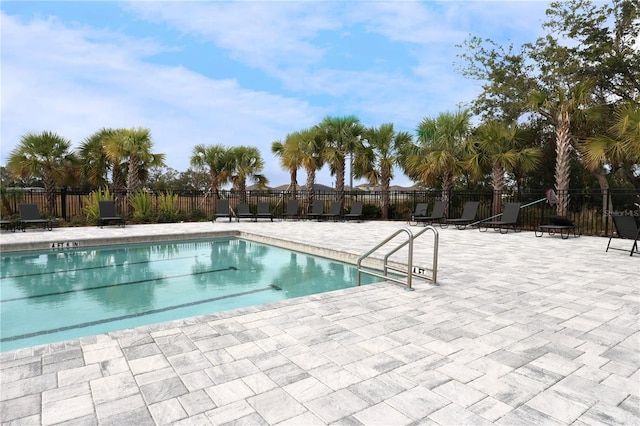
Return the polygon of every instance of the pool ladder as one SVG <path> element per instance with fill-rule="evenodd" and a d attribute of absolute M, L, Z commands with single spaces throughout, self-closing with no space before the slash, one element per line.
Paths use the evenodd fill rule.
<path fill-rule="evenodd" d="M 427 226 L 415 234 L 408 228 L 403 228 L 395 232 L 373 248 L 358 258 L 357 265 L 358 276 L 356 281 L 359 287 L 361 284 L 361 275 L 363 272 L 373 276 L 397 283 L 406 286 L 406 290 L 413 290 L 412 285 L 412 277 L 416 277 L 430 281 L 437 286 L 437 267 L 439 236 L 437 230 L 432 226 Z M 432 268 L 413 266 L 413 252 L 414 240 L 427 231 L 432 231 L 434 237 Z M 402 233 L 406 233 L 408 238 L 402 241 L 387 252 L 383 259 L 383 265 L 382 272 L 375 271 L 370 267 L 363 267 L 362 262 L 381 248 L 389 243 L 396 237 Z M 408 252 L 407 267 L 406 271 L 398 267 L 389 264 L 389 259 L 391 255 L 408 245 Z M 390 270 L 401 278 L 389 275 Z"/>

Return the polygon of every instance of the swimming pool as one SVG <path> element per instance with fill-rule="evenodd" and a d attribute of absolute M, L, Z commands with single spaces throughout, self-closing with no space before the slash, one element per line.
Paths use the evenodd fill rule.
<path fill-rule="evenodd" d="M 2 254 L 0 278 L 0 352 L 161 322 L 249 306 L 355 286 L 357 282 L 357 269 L 352 265 L 236 238 L 216 238 L 216 239 L 110 246 Z M 377 281 L 374 277 L 363 275 L 363 284 Z"/>

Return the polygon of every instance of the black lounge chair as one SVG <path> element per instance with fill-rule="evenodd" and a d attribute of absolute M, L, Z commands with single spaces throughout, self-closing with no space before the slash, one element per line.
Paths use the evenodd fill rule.
<path fill-rule="evenodd" d="M 42 218 L 39 212 L 38 208 L 36 204 L 19 204 L 18 206 L 20 217 L 19 225 L 24 233 L 27 225 L 42 225 L 44 229 L 52 230 L 52 220 Z"/>
<path fill-rule="evenodd" d="M 260 202 L 257 204 L 257 208 L 256 221 L 261 218 L 266 219 L 270 219 L 273 223 L 273 217 L 271 212 L 270 211 L 270 204 L 267 202 Z"/>
<path fill-rule="evenodd" d="M 504 207 L 503 212 L 501 215 L 501 220 L 495 221 L 482 222 L 478 223 L 480 232 L 486 232 L 489 227 L 502 233 L 508 233 L 509 228 L 513 229 L 516 233 L 518 231 L 517 224 L 521 203 L 506 203 Z M 502 232 L 504 228 L 505 232 Z"/>
<path fill-rule="evenodd" d="M 299 205 L 298 200 L 294 199 L 289 199 L 287 202 L 287 207 L 285 212 L 283 215 L 283 219 L 292 218 L 299 219 L 300 215 L 299 210 Z"/>
<path fill-rule="evenodd" d="M 554 235 L 555 233 L 559 233 L 562 239 L 568 239 L 572 232 L 574 237 L 578 237 L 579 235 L 576 231 L 577 226 L 569 219 L 563 216 L 551 216 L 548 218 L 550 223 L 551 224 L 539 225 L 535 232 L 536 237 L 542 237 L 546 231 L 550 235 Z"/>
<path fill-rule="evenodd" d="M 99 208 L 98 226 L 102 228 L 105 224 L 111 222 L 115 222 L 120 223 L 121 227 L 125 227 L 125 221 L 123 217 L 117 216 L 116 212 L 115 203 L 113 200 L 98 200 Z"/>
<path fill-rule="evenodd" d="M 640 240 L 640 226 L 635 217 L 627 215 L 616 215 L 612 216 L 616 232 L 619 238 L 633 240 L 633 244 L 629 251 L 631 256 L 633 256 L 634 252 L 639 252 L 638 245 L 638 240 Z M 616 248 L 610 246 L 613 236 L 611 236 L 607 246 L 606 253 L 609 249 L 623 251 L 627 252 L 627 249 Z"/>
<path fill-rule="evenodd" d="M 409 221 L 410 226 L 414 221 L 417 226 L 417 222 L 421 219 L 420 218 L 426 217 L 426 213 L 428 208 L 428 203 L 418 203 L 416 206 L 415 210 L 412 214 Z"/>
<path fill-rule="evenodd" d="M 312 206 L 312 210 L 307 215 L 309 219 L 315 219 L 320 220 L 324 215 L 324 201 L 319 201 L 317 200 L 313 202 Z"/>
<path fill-rule="evenodd" d="M 344 215 L 344 219 L 347 220 L 357 220 L 359 223 L 363 218 L 363 203 L 361 202 L 353 202 L 351 206 L 351 208 L 350 212 Z"/>
<path fill-rule="evenodd" d="M 5 220 L 0 217 L 0 229 L 6 229 L 7 231 L 11 230 L 9 231 L 15 232 L 15 226 L 14 222 L 9 220 Z"/>
<path fill-rule="evenodd" d="M 217 218 L 222 217 L 227 217 L 229 218 L 229 222 L 231 222 L 231 214 L 229 206 L 229 200 L 225 199 L 218 199 L 216 205 L 216 211 L 213 218 L 213 222 L 215 222 Z"/>
<path fill-rule="evenodd" d="M 236 219 L 238 223 L 242 218 L 247 218 L 253 220 L 251 221 L 255 220 L 255 216 L 250 210 L 250 209 L 249 205 L 245 203 L 242 203 L 237 206 L 236 215 Z"/>
<path fill-rule="evenodd" d="M 434 205 L 432 213 L 428 216 L 418 216 L 414 217 L 414 221 L 423 223 L 424 225 L 431 224 L 435 222 L 441 222 L 444 220 L 444 216 L 446 207 L 446 203 L 443 201 L 436 201 Z"/>
<path fill-rule="evenodd" d="M 341 202 L 331 202 L 330 208 L 328 213 L 322 215 L 322 217 L 328 220 L 331 219 L 334 221 L 338 221 L 342 215 L 342 206 Z"/>
<path fill-rule="evenodd" d="M 457 218 L 446 219 L 441 222 L 441 227 L 446 228 L 450 224 L 455 225 L 457 229 L 461 230 L 466 228 L 469 224 L 473 223 L 476 219 L 478 209 L 480 203 L 477 201 L 469 201 L 464 203 L 463 211 L 461 217 Z"/>

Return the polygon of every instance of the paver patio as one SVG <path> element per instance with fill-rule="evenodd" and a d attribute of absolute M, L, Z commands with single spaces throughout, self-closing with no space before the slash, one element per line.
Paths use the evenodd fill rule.
<path fill-rule="evenodd" d="M 581 236 L 565 240 L 555 237 L 536 238 L 532 232 L 500 233 L 439 228 L 438 286 L 415 279 L 413 292 L 391 283 L 381 283 L 20 350 L 0 353 L 0 420 L 2 424 L 137 425 L 279 424 L 284 425 L 339 424 L 393 425 L 416 424 L 547 424 L 551 425 L 640 424 L 640 257 L 618 252 L 605 253 L 607 238 Z M 204 237 L 214 232 L 242 232 L 251 239 L 278 243 L 320 254 L 352 260 L 405 224 L 398 222 L 279 222 L 195 223 L 95 228 L 64 228 L 0 234 L 1 251 L 28 247 L 35 248 L 75 242 L 83 245 L 107 242 L 111 239 L 183 238 L 187 235 Z M 429 263 L 433 238 L 428 233 L 416 241 L 415 262 Z"/>

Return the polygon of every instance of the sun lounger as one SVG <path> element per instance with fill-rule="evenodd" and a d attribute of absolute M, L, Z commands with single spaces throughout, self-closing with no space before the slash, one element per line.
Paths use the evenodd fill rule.
<path fill-rule="evenodd" d="M 513 229 L 516 233 L 518 231 L 517 224 L 521 203 L 506 203 L 504 207 L 503 212 L 501 215 L 501 220 L 480 222 L 478 225 L 481 232 L 486 232 L 489 227 L 502 233 L 508 233 L 509 228 Z"/>
<path fill-rule="evenodd" d="M 227 217 L 229 218 L 229 222 L 231 222 L 231 214 L 229 206 L 229 200 L 225 199 L 218 199 L 216 205 L 216 211 L 213 218 L 213 222 L 215 222 L 217 218 L 222 217 Z"/>
<path fill-rule="evenodd" d="M 36 204 L 19 204 L 18 206 L 20 217 L 19 225 L 24 233 L 27 225 L 42 225 L 44 229 L 52 230 L 52 220 L 42 218 L 39 212 L 38 208 Z"/>
<path fill-rule="evenodd" d="M 418 203 L 416 206 L 415 210 L 412 214 L 409 220 L 409 224 L 412 225 L 417 225 L 417 223 L 422 217 L 426 217 L 426 213 L 428 208 L 428 203 Z"/>
<path fill-rule="evenodd" d="M 257 209 L 256 220 L 261 218 L 266 219 L 270 219 L 273 223 L 273 217 L 271 212 L 270 211 L 270 204 L 267 202 L 259 202 L 257 205 Z"/>
<path fill-rule="evenodd" d="M 242 218 L 247 218 L 252 220 L 253 221 L 255 220 L 255 216 L 250 210 L 250 209 L 249 205 L 245 203 L 242 203 L 237 206 L 236 213 L 236 219 L 238 223 Z"/>
<path fill-rule="evenodd" d="M 612 247 L 610 246 L 613 236 L 610 237 L 606 251 L 607 253 L 609 249 L 623 251 L 629 251 L 631 256 L 633 256 L 634 252 L 639 252 L 638 245 L 638 240 L 640 240 L 640 225 L 635 217 L 626 215 L 616 215 L 612 216 L 617 235 L 621 239 L 629 239 L 633 241 L 633 243 L 630 250 Z"/>
<path fill-rule="evenodd" d="M 98 200 L 99 208 L 98 226 L 102 228 L 105 224 L 111 222 L 115 222 L 120 223 L 121 227 L 125 227 L 125 221 L 123 217 L 117 216 L 115 206 L 115 202 L 112 200 Z"/>
<path fill-rule="evenodd" d="M 351 205 L 351 209 L 349 213 L 344 215 L 344 219 L 347 220 L 356 220 L 359 222 L 362 220 L 363 216 L 363 203 L 361 202 L 353 202 Z"/>
<path fill-rule="evenodd" d="M 311 212 L 308 213 L 307 217 L 312 220 L 313 219 L 320 220 L 324 215 L 324 201 L 321 201 L 317 200 L 313 202 Z"/>
<path fill-rule="evenodd" d="M 414 221 L 421 223 L 425 226 L 428 224 L 431 224 L 435 222 L 440 222 L 444 220 L 444 215 L 446 207 L 446 203 L 443 201 L 436 201 L 434 205 L 432 213 L 428 216 L 418 216 L 414 217 Z"/>
<path fill-rule="evenodd" d="M 331 202 L 330 208 L 328 213 L 322 215 L 323 219 L 329 220 L 338 221 L 342 215 L 342 206 L 341 202 Z"/>
<path fill-rule="evenodd" d="M 464 203 L 463 211 L 461 217 L 457 218 L 446 219 L 441 222 L 441 227 L 446 228 L 450 224 L 455 225 L 457 229 L 465 229 L 467 225 L 471 224 L 476 220 L 478 208 L 480 203 L 477 201 L 469 201 Z"/>
<path fill-rule="evenodd" d="M 566 217 L 562 216 L 551 216 L 548 218 L 550 223 L 551 224 L 539 225 L 535 231 L 536 237 L 542 237 L 546 231 L 549 235 L 553 235 L 559 233 L 562 239 L 568 239 L 572 232 L 574 237 L 578 237 L 579 235 L 576 231 L 577 227 L 571 220 Z"/>
<path fill-rule="evenodd" d="M 15 226 L 14 222 L 0 218 L 0 229 L 6 229 L 7 231 L 11 230 L 9 231 L 15 232 Z"/>
<path fill-rule="evenodd" d="M 294 199 L 290 199 L 287 201 L 287 205 L 286 210 L 283 216 L 284 219 L 291 218 L 299 219 L 300 215 L 299 209 L 299 205 L 298 200 Z"/>

